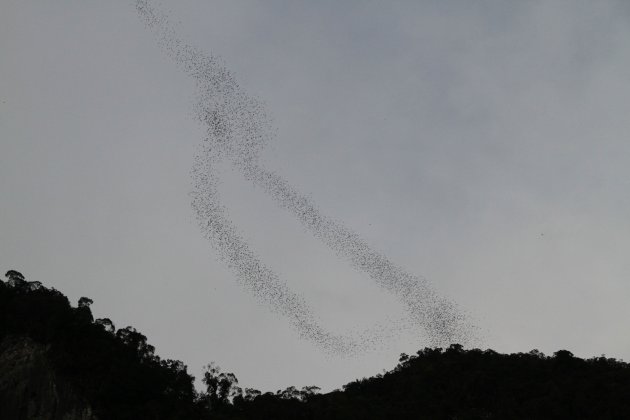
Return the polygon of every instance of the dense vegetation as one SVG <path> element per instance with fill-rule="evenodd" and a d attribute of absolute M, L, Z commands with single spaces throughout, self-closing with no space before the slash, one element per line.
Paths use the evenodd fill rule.
<path fill-rule="evenodd" d="M 196 415 L 195 395 L 192 379 L 186 372 L 186 366 L 179 361 L 163 360 L 153 354 L 153 347 L 148 344 L 145 337 L 130 326 L 114 332 L 114 325 L 107 319 L 94 321 L 89 306 L 93 301 L 81 297 L 77 308 L 73 308 L 66 297 L 56 290 L 43 287 L 40 282 L 27 282 L 19 272 L 8 271 L 6 283 L 0 281 L 0 340 L 8 335 L 28 337 L 49 347 L 48 356 L 57 372 L 76 386 L 102 419 L 125 419 L 192 418 Z"/>
<path fill-rule="evenodd" d="M 88 298 L 80 298 L 77 307 L 72 307 L 66 297 L 56 290 L 43 287 L 40 282 L 27 282 L 19 272 L 9 270 L 6 282 L 0 281 L 0 343 L 6 336 L 25 336 L 46 345 L 49 357 L 57 373 L 72 383 L 84 395 L 101 419 L 352 419 L 413 418 L 417 419 L 552 418 L 630 418 L 630 364 L 610 358 L 600 357 L 583 360 L 562 349 L 549 358 L 538 351 L 506 355 L 489 350 L 465 350 L 457 344 L 444 350 L 427 348 L 411 356 L 402 354 L 398 364 L 392 371 L 352 382 L 329 394 L 317 394 L 318 387 L 290 388 L 274 393 L 264 393 L 251 389 L 240 389 L 235 375 L 221 372 L 215 364 L 209 364 L 204 373 L 205 392 L 195 392 L 192 379 L 181 361 L 159 359 L 146 337 L 131 327 L 116 330 L 109 319 L 93 319 Z"/>

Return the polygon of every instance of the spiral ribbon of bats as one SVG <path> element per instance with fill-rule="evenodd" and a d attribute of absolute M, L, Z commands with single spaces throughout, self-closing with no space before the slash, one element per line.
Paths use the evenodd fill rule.
<path fill-rule="evenodd" d="M 286 179 L 261 163 L 260 153 L 276 135 L 272 119 L 261 100 L 247 94 L 220 57 L 205 53 L 183 41 L 170 25 L 168 15 L 159 11 L 147 0 L 137 0 L 135 6 L 140 17 L 155 36 L 161 49 L 196 84 L 196 101 L 192 108 L 195 119 L 204 126 L 205 136 L 197 148 L 192 169 L 192 206 L 201 231 L 220 261 L 228 266 L 241 286 L 276 313 L 285 317 L 302 339 L 309 340 L 328 354 L 353 355 L 377 347 L 403 331 L 414 330 L 429 346 L 445 346 L 452 343 L 467 344 L 474 340 L 476 328 L 468 315 L 454 302 L 438 294 L 427 279 L 410 273 L 392 262 L 387 256 L 371 247 L 361 236 L 323 212 L 313 200 L 293 187 Z M 406 310 L 403 319 L 344 334 L 333 333 L 324 327 L 303 297 L 290 289 L 274 270 L 262 261 L 239 232 L 219 195 L 220 175 L 217 166 L 221 162 L 228 162 L 247 180 L 271 198 L 275 204 L 296 218 L 306 231 L 319 240 L 339 258 L 399 300 Z"/>

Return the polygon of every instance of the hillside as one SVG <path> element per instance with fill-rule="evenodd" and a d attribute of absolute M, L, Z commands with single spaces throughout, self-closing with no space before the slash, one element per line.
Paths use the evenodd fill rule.
<path fill-rule="evenodd" d="M 535 350 L 526 353 L 500 354 L 490 350 L 465 350 L 455 343 L 446 349 L 424 349 L 411 356 L 402 354 L 397 366 L 388 372 L 352 382 L 331 393 L 317 394 L 318 387 L 290 388 L 273 393 L 240 388 L 234 374 L 224 373 L 213 363 L 204 372 L 205 392 L 195 392 L 192 377 L 183 363 L 175 360 L 163 360 L 155 354 L 146 337 L 132 327 L 116 329 L 109 319 L 93 319 L 88 298 L 81 298 L 75 308 L 62 293 L 26 279 L 17 271 L 8 271 L 6 282 L 0 280 L 0 419 L 100 420 L 149 419 L 357 419 L 408 418 L 421 419 L 588 418 L 607 419 L 630 418 L 630 364 L 610 358 L 600 357 L 585 360 L 575 357 L 568 351 L 562 350 L 549 357 Z"/>

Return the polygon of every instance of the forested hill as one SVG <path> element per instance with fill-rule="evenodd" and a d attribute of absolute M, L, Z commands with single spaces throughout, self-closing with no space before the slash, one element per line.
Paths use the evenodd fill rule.
<path fill-rule="evenodd" d="M 53 420 L 198 419 L 520 419 L 572 418 L 615 419 L 630 418 L 630 365 L 618 360 L 602 357 L 583 360 L 562 349 L 549 357 L 537 351 L 507 355 L 488 350 L 465 350 L 457 344 L 445 349 L 425 349 L 412 356 L 401 355 L 398 365 L 389 372 L 349 383 L 340 390 L 318 395 L 317 387 L 289 388 L 274 393 L 240 388 L 235 375 L 221 372 L 216 365 L 210 364 L 204 372 L 205 392 L 195 392 L 193 378 L 181 361 L 160 359 L 142 334 L 131 327 L 116 330 L 110 319 L 93 319 L 88 298 L 81 298 L 75 308 L 64 295 L 37 282 L 28 282 L 18 271 L 8 271 L 5 281 L 0 281 L 0 420 L 47 419 Z"/>

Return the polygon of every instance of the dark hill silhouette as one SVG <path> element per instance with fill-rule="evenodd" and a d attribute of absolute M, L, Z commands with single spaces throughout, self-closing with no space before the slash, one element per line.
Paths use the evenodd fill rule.
<path fill-rule="evenodd" d="M 117 330 L 109 319 L 93 319 L 90 309 L 91 299 L 82 297 L 74 308 L 64 295 L 37 282 L 28 282 L 18 271 L 8 271 L 6 282 L 0 281 L 0 420 L 47 419 L 83 420 L 168 419 L 504 419 L 630 419 L 630 364 L 610 358 L 598 357 L 585 360 L 573 356 L 569 351 L 561 350 L 548 357 L 537 351 L 505 355 L 489 350 L 465 350 L 455 343 L 446 349 L 425 349 L 412 356 L 402 354 L 398 365 L 389 372 L 349 383 L 340 390 L 318 395 L 318 387 L 290 388 L 274 393 L 240 388 L 234 374 L 224 373 L 214 364 L 209 364 L 204 373 L 205 392 L 195 392 L 193 379 L 182 362 L 158 357 L 144 335 L 130 327 Z"/>

